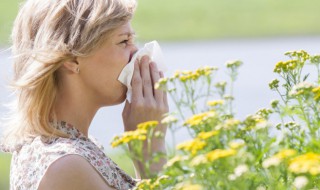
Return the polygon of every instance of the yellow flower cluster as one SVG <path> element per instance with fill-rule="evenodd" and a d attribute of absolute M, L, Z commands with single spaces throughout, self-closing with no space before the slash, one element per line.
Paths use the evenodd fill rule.
<path fill-rule="evenodd" d="M 320 154 L 318 154 L 310 152 L 299 156 L 292 159 L 289 164 L 289 171 L 290 171 L 297 174 L 304 173 L 309 173 L 312 175 L 316 175 L 320 174 Z"/>
<path fill-rule="evenodd" d="M 219 131 L 217 131 L 213 130 L 215 131 L 204 132 L 200 132 L 197 136 L 197 138 L 204 140 L 208 139 L 209 138 L 218 134 L 219 134 Z"/>
<path fill-rule="evenodd" d="M 188 160 L 188 156 L 185 156 L 177 155 L 175 156 L 169 160 L 167 162 L 164 167 L 167 168 L 173 166 L 175 163 L 183 161 Z"/>
<path fill-rule="evenodd" d="M 177 184 L 174 188 L 176 190 L 201 190 L 204 188 L 200 185 L 198 184 L 192 184 L 189 182 L 185 182 Z"/>
<path fill-rule="evenodd" d="M 208 119 L 213 118 L 217 115 L 216 114 L 214 111 L 209 111 L 207 112 L 206 112 L 198 114 L 193 115 L 192 117 L 186 120 L 184 124 L 185 126 L 188 125 L 191 127 L 197 126 L 200 125 L 205 124 L 205 123 Z"/>
<path fill-rule="evenodd" d="M 298 84 L 293 87 L 289 93 L 292 96 L 297 96 L 302 95 L 307 96 L 311 96 L 312 92 L 315 87 L 313 84 L 306 82 L 302 82 Z"/>
<path fill-rule="evenodd" d="M 216 149 L 212 151 L 208 153 L 207 152 L 207 156 L 206 154 L 208 160 L 210 161 L 214 161 L 221 158 L 232 156 L 236 154 L 236 150 L 232 149 L 225 150 L 221 149 Z"/>
<path fill-rule="evenodd" d="M 284 149 L 278 152 L 278 153 L 273 156 L 276 157 L 280 159 L 285 159 L 295 155 L 297 152 L 295 150 L 291 149 Z"/>
<path fill-rule="evenodd" d="M 159 82 L 156 82 L 154 88 L 157 89 L 166 89 L 167 81 L 168 83 L 168 78 L 161 78 L 157 81 Z"/>
<path fill-rule="evenodd" d="M 275 79 L 269 83 L 269 86 L 271 90 L 277 89 L 279 86 L 279 82 L 281 82 L 277 79 Z"/>
<path fill-rule="evenodd" d="M 176 146 L 178 147 L 175 147 L 179 150 L 183 150 L 186 151 L 191 152 L 192 155 L 195 155 L 198 151 L 203 149 L 207 144 L 207 143 L 200 139 L 196 138 L 194 139 L 193 139 L 189 141 L 184 142 Z"/>
<path fill-rule="evenodd" d="M 133 189 L 136 190 L 142 190 L 149 189 L 153 189 L 152 184 L 150 179 L 143 179 L 139 181 L 138 181 L 135 188 Z"/>
<path fill-rule="evenodd" d="M 295 57 L 299 59 L 304 62 L 310 58 L 310 56 L 307 52 L 303 50 L 298 50 L 300 51 L 289 51 L 284 54 L 291 57 Z"/>
<path fill-rule="evenodd" d="M 226 102 L 223 100 L 214 100 L 212 101 L 208 101 L 207 104 L 209 106 L 215 107 L 216 106 L 222 105 Z"/>
<path fill-rule="evenodd" d="M 320 64 L 320 55 L 315 55 L 310 57 L 310 62 L 313 64 Z"/>
<path fill-rule="evenodd" d="M 172 115 L 168 115 L 164 117 L 161 121 L 162 124 L 166 124 L 166 125 L 178 122 L 178 119 Z"/>
<path fill-rule="evenodd" d="M 244 146 L 245 146 L 245 142 L 242 140 L 235 140 L 230 142 L 229 141 L 228 146 L 232 149 L 238 149 Z"/>
<path fill-rule="evenodd" d="M 217 130 L 224 129 L 228 129 L 226 130 L 231 129 L 237 127 L 241 122 L 242 121 L 232 118 L 230 119 L 228 119 L 224 121 L 224 123 L 217 125 L 216 128 Z"/>
<path fill-rule="evenodd" d="M 320 99 L 320 86 L 313 88 L 312 91 L 314 94 L 314 99 L 315 101 L 319 101 Z"/>
<path fill-rule="evenodd" d="M 255 129 L 259 129 L 263 128 L 267 126 L 267 121 L 260 115 L 254 114 L 256 115 L 251 115 L 247 116 L 247 117 L 243 122 L 243 124 L 247 127 L 244 129 L 248 130 Z"/>
<path fill-rule="evenodd" d="M 163 175 L 159 177 L 154 181 L 153 180 L 153 183 L 151 179 L 143 179 L 138 182 L 137 183 L 135 187 L 134 186 L 133 190 L 147 190 L 145 189 L 153 190 L 160 189 L 160 186 L 163 182 L 164 181 L 168 179 L 170 177 L 166 175 Z"/>
<path fill-rule="evenodd" d="M 277 63 L 274 69 L 274 72 L 277 73 L 286 72 L 294 70 L 299 66 L 299 62 L 296 60 L 289 60 L 287 61 L 281 61 Z"/>
<path fill-rule="evenodd" d="M 138 124 L 137 128 L 143 130 L 148 130 L 157 126 L 159 123 L 158 121 L 148 121 L 146 122 L 145 122 Z"/>
<path fill-rule="evenodd" d="M 231 60 L 233 61 L 229 61 L 226 63 L 226 67 L 229 68 L 235 68 L 240 67 L 243 63 L 239 60 Z"/>
<path fill-rule="evenodd" d="M 208 160 L 206 155 L 202 154 L 198 155 L 192 159 L 191 163 L 190 161 L 190 166 L 193 167 L 197 166 L 201 164 L 205 164 L 208 163 Z"/>
<path fill-rule="evenodd" d="M 272 166 L 276 166 L 280 164 L 283 160 L 293 156 L 296 154 L 296 151 L 292 149 L 284 149 L 278 152 L 278 153 L 267 159 L 263 161 L 262 165 L 264 168 L 268 168 Z"/>
<path fill-rule="evenodd" d="M 122 136 L 118 136 L 114 137 L 114 138 L 111 144 L 112 147 L 116 147 L 120 145 L 125 144 L 134 140 L 138 140 L 142 141 L 146 140 L 147 130 L 142 129 L 138 129 L 133 131 L 128 131 L 122 134 Z"/>
<path fill-rule="evenodd" d="M 189 80 L 194 80 L 194 81 L 200 78 L 200 76 L 209 76 L 214 70 L 218 70 L 217 69 L 216 67 L 212 67 L 206 66 L 207 67 L 199 68 L 195 71 L 189 71 L 187 70 L 183 71 L 179 71 L 175 72 L 173 78 L 171 78 L 171 80 L 175 79 L 179 79 L 180 81 L 185 82 Z"/>

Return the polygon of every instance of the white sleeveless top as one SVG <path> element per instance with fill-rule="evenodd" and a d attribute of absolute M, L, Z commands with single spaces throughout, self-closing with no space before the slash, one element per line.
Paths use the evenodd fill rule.
<path fill-rule="evenodd" d="M 92 138 L 88 138 L 85 136 L 78 130 L 71 125 L 64 122 L 60 122 L 52 125 L 70 136 L 70 138 L 64 138 L 58 137 L 50 138 L 46 138 L 39 136 L 33 139 L 33 141 L 24 144 L 12 150 L 4 149 L 6 148 L 0 146 L 0 150 L 6 152 L 10 152 L 13 154 L 11 163 L 10 176 L 10 190 L 36 190 L 48 168 L 54 161 L 67 155 L 78 155 L 84 158 L 95 168 L 109 185 L 120 190 L 125 190 L 133 188 L 137 182 L 122 170 L 107 156 L 105 154 L 102 146 L 98 145 L 96 141 Z"/>

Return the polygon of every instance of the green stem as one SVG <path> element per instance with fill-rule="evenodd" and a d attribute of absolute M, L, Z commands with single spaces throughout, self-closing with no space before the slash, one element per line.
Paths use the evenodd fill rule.
<path fill-rule="evenodd" d="M 306 113 L 303 106 L 302 100 L 299 98 L 298 99 L 299 107 L 302 113 L 303 118 L 306 123 L 307 123 L 307 127 L 308 127 L 312 136 L 314 136 L 314 132 L 310 124 L 309 118 Z"/>

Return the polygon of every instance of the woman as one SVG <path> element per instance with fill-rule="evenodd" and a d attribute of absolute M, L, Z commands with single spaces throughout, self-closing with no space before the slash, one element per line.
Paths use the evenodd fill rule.
<path fill-rule="evenodd" d="M 67 189 L 129 189 L 135 186 L 135 181 L 110 160 L 88 135 L 89 126 L 99 108 L 122 103 L 126 98 L 126 87 L 120 83 L 117 79 L 121 71 L 137 50 L 133 42 L 134 36 L 130 23 L 136 4 L 134 0 L 53 0 L 49 1 L 37 0 L 27 0 L 21 8 L 15 22 L 12 35 L 14 62 L 14 73 L 13 84 L 17 97 L 10 117 L 7 122 L 8 131 L 4 138 L 2 149 L 13 154 L 10 179 L 11 189 L 38 189 L 43 190 L 58 189 L 62 190 Z M 151 120 L 160 120 L 163 114 L 168 112 L 167 96 L 163 91 L 154 90 L 153 86 L 163 75 L 157 68 L 156 64 L 151 62 L 148 57 L 143 57 L 140 62 L 136 61 L 132 82 L 132 103 L 126 102 L 123 112 L 123 120 L 125 131 L 135 130 L 138 123 Z M 152 151 L 160 151 L 165 152 L 164 139 L 152 139 L 151 143 Z M 141 163 L 134 161 L 136 171 L 138 176 L 144 177 L 144 169 Z M 153 172 L 159 171 L 165 160 L 150 166 Z M 159 130 L 166 132 L 166 126 L 158 126 Z M 144 151 L 146 160 L 150 152 Z"/>

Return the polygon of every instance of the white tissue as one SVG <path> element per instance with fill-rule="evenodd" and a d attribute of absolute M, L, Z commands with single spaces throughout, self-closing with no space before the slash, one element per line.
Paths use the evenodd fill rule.
<path fill-rule="evenodd" d="M 127 86 L 127 99 L 131 104 L 132 89 L 131 82 L 134 70 L 134 63 L 138 58 L 139 62 L 140 60 L 144 55 L 148 55 L 150 57 L 151 61 L 156 63 L 159 71 L 166 72 L 167 68 L 165 64 L 163 59 L 163 55 L 160 47 L 157 41 L 151 41 L 153 42 L 146 43 L 143 48 L 137 51 L 133 56 L 131 60 L 124 68 L 120 74 L 118 78 L 118 80 L 122 83 Z"/>

